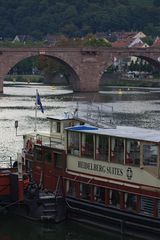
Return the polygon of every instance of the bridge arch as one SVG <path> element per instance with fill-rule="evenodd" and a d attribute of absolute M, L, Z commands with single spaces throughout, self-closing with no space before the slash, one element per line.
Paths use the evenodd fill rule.
<path fill-rule="evenodd" d="M 43 53 L 45 54 L 34 53 L 30 54 L 29 53 L 25 53 L 22 55 L 17 55 L 16 57 L 10 58 L 9 57 L 9 61 L 5 62 L 3 65 L 3 71 L 2 69 L 1 74 L 3 74 L 3 79 L 4 79 L 8 72 L 16 65 L 22 61 L 26 59 L 28 59 L 34 57 L 41 57 L 53 59 L 65 66 L 68 71 L 70 74 L 70 82 L 72 86 L 73 90 L 77 89 L 77 88 L 79 85 L 80 80 L 78 75 L 75 70 L 74 67 L 71 66 L 71 64 L 61 58 L 54 55 L 48 54 Z M 5 64 L 5 68 L 4 66 Z"/>
<path fill-rule="evenodd" d="M 75 86 L 79 84 L 79 80 L 80 81 L 78 76 L 74 69 L 69 65 L 61 59 L 58 58 L 54 56 L 47 55 L 41 54 L 43 55 L 38 55 L 27 57 L 27 58 L 25 57 L 21 60 L 17 62 L 14 66 L 10 67 L 9 66 L 10 70 L 14 67 L 19 63 L 26 59 L 29 59 L 34 57 L 38 57 L 42 59 L 42 57 L 45 62 L 48 59 L 46 58 L 53 60 L 54 60 L 62 65 L 64 65 L 66 70 L 69 75 L 69 84 L 71 84 L 73 89 L 75 88 Z"/>
<path fill-rule="evenodd" d="M 99 85 L 101 84 L 101 80 L 103 76 L 107 69 L 113 65 L 114 65 L 115 61 L 119 62 L 119 60 L 127 59 L 130 60 L 131 58 L 131 57 L 144 60 L 153 66 L 160 72 L 160 55 L 159 53 L 155 54 L 147 54 L 147 50 L 146 53 L 144 50 L 143 54 L 139 54 L 132 52 L 129 51 L 129 48 L 127 53 L 127 51 L 123 53 L 117 51 L 117 53 L 111 54 L 109 58 L 108 55 L 102 67 L 103 68 L 100 72 L 99 77 L 100 75 Z M 140 51 L 141 53 L 141 48 Z"/>

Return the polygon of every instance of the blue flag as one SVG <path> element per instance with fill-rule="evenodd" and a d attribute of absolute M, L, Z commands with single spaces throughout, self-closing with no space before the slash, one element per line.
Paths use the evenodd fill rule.
<path fill-rule="evenodd" d="M 36 102 L 38 106 L 39 104 L 41 112 L 44 113 L 44 111 L 41 101 L 40 96 L 37 90 Z"/>

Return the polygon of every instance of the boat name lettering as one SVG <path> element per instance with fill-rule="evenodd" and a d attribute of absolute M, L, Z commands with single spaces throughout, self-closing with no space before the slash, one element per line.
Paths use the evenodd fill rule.
<path fill-rule="evenodd" d="M 110 166 L 107 167 L 103 165 L 83 162 L 82 161 L 78 161 L 78 168 L 86 169 L 94 171 L 101 172 L 107 174 L 121 176 L 123 176 L 123 169 L 114 167 L 110 167 Z"/>

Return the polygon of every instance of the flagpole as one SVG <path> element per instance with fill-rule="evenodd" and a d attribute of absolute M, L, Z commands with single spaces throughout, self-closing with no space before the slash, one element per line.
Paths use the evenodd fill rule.
<path fill-rule="evenodd" d="M 38 90 L 36 88 L 36 95 L 35 108 L 35 126 L 34 131 L 37 132 L 37 100 Z"/>

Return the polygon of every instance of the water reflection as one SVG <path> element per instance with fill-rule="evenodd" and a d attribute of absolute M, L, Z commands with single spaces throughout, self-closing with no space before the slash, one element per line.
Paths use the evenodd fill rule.
<path fill-rule="evenodd" d="M 30 222 L 22 218 L 7 215 L 5 216 L 1 216 L 0 219 L 1 224 L 0 233 L 0 239 L 3 240 L 52 240 L 56 239 L 57 240 L 90 240 L 88 239 L 97 240 L 102 240 L 106 239 L 111 240 L 127 240 L 127 238 L 121 236 L 115 233 L 98 231 L 91 227 L 83 227 L 85 226 L 71 221 L 65 221 L 59 224 L 49 223 L 51 224 L 35 222 Z M 129 240 L 134 240 L 136 239 L 130 237 Z"/>
<path fill-rule="evenodd" d="M 67 87 L 68 86 L 62 88 L 57 86 L 49 86 L 37 83 L 29 83 L 29 84 L 25 82 L 14 82 L 16 83 L 10 82 L 5 82 L 4 94 L 6 95 L 27 96 L 34 96 L 37 88 L 37 86 L 39 90 L 43 96 L 47 95 L 62 94 L 73 93 L 73 91 Z"/>

